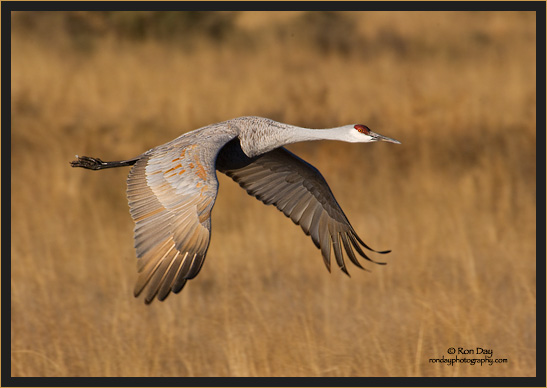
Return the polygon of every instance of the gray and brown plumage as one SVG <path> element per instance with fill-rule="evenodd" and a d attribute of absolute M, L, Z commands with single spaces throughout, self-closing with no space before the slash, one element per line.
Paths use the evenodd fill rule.
<path fill-rule="evenodd" d="M 379 253 L 390 252 L 373 250 L 362 241 L 349 222 L 324 179 L 318 170 L 283 147 L 287 144 L 303 141 L 327 139 L 354 142 L 385 141 L 395 143 L 399 142 L 372 132 L 368 127 L 358 124 L 326 129 L 310 129 L 293 126 L 258 117 L 241 117 L 211 125 L 186 133 L 167 143 L 151 149 L 136 158 L 117 162 L 104 162 L 97 158 L 81 157 L 70 163 L 74 167 L 81 167 L 94 170 L 133 165 L 127 180 L 127 195 L 131 215 L 136 224 L 134 232 L 139 275 L 134 292 L 136 297 L 146 289 L 144 302 L 149 303 L 156 297 L 163 301 L 171 292 L 178 293 L 188 281 L 198 274 L 203 264 L 209 244 L 211 227 L 211 213 L 218 190 L 217 170 L 229 176 L 250 194 L 268 205 L 274 205 L 309 235 L 320 250 L 325 264 L 330 271 L 331 251 L 340 269 L 348 274 L 343 256 L 344 250 L 352 263 L 363 269 L 355 253 L 372 262 L 362 248 Z"/>

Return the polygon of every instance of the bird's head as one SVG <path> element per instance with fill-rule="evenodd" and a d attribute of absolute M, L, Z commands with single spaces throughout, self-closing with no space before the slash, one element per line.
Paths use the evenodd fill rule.
<path fill-rule="evenodd" d="M 402 144 L 396 140 L 376 133 L 372 131 L 366 126 L 362 124 L 357 124 L 355 125 L 350 125 L 345 127 L 347 131 L 347 136 L 346 140 L 350 142 L 360 142 L 367 143 L 365 142 L 384 141 L 389 142 L 397 144 Z"/>

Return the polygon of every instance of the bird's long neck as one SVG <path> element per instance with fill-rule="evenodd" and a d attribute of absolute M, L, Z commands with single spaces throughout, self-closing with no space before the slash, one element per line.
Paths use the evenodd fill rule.
<path fill-rule="evenodd" d="M 292 128 L 288 132 L 288 136 L 285 144 L 288 144 L 305 141 L 322 140 L 341 140 L 341 132 L 342 128 L 340 127 L 321 129 L 313 129 L 293 126 L 289 126 Z"/>
<path fill-rule="evenodd" d="M 239 135 L 243 151 L 250 157 L 256 156 L 270 151 L 274 149 L 285 145 L 303 141 L 324 140 L 340 140 L 341 136 L 341 128 L 314 129 L 299 127 L 273 121 L 268 119 L 256 118 L 254 122 L 242 129 Z"/>

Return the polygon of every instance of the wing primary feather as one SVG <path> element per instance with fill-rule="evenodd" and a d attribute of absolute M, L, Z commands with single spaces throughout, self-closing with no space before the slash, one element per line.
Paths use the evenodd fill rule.
<path fill-rule="evenodd" d="M 312 200 L 313 197 L 309 196 L 308 197 L 304 196 L 298 203 L 291 212 L 290 217 L 291 219 L 295 224 L 299 224 L 299 222 L 301 218 L 303 213 L 306 209 L 308 205 Z"/>
<path fill-rule="evenodd" d="M 384 262 L 378 262 L 369 258 L 364 252 L 359 245 L 358 241 L 356 239 L 354 234 L 348 234 L 350 240 L 352 244 L 359 254 L 367 260 L 374 263 L 383 265 L 387 264 Z"/>
<path fill-rule="evenodd" d="M 350 276 L 345 265 L 341 244 L 339 236 L 339 234 L 335 229 L 330 232 L 331 236 L 334 254 L 338 265 L 343 272 L 348 276 Z"/>
<path fill-rule="evenodd" d="M 159 248 L 156 248 L 161 242 L 169 239 L 169 232 L 162 229 L 157 230 L 152 233 L 145 231 L 136 230 L 135 235 L 138 236 L 143 235 L 143 238 L 136 240 L 135 244 L 135 248 L 137 253 L 137 257 L 142 257 L 154 248 L 155 251 Z"/>
<path fill-rule="evenodd" d="M 177 280 L 173 286 L 172 291 L 176 294 L 180 292 L 184 287 L 187 281 L 187 279 L 180 277 L 182 278 L 178 279 Z"/>
<path fill-rule="evenodd" d="M 155 274 L 163 260 L 168 256 L 175 246 L 173 244 L 168 251 L 159 259 L 155 258 L 151 258 L 140 270 L 140 274 L 135 285 L 134 294 L 137 298 L 149 282 L 152 276 Z"/>
<path fill-rule="evenodd" d="M 340 237 L 346 252 L 351 262 L 355 264 L 359 268 L 368 272 L 370 272 L 371 271 L 367 269 L 362 266 L 356 257 L 349 241 L 346 233 L 340 233 Z"/>
<path fill-rule="evenodd" d="M 310 231 L 310 235 L 314 244 L 316 245 L 316 247 L 320 249 L 320 239 L 319 228 L 321 216 L 324 211 L 321 206 L 316 207 L 316 208 L 312 219 Z"/>
<path fill-rule="evenodd" d="M 201 234 L 201 239 L 197 245 L 197 254 L 190 264 L 190 265 L 185 276 L 186 279 L 191 279 L 198 275 L 203 265 L 205 257 L 208 247 L 209 240 L 207 235 Z"/>
<path fill-rule="evenodd" d="M 327 217 L 324 212 L 320 221 L 320 243 L 322 256 L 325 264 L 330 273 L 330 263 L 331 241 L 330 234 L 329 234 L 327 222 Z"/>
<path fill-rule="evenodd" d="M 158 300 L 162 301 L 169 295 L 173 281 L 178 272 L 180 265 L 182 261 L 182 255 L 178 251 L 176 255 L 173 259 L 165 273 L 158 290 L 157 296 Z"/>
<path fill-rule="evenodd" d="M 179 285 L 179 283 L 185 282 L 189 279 L 187 275 L 192 263 L 197 254 L 198 253 L 193 253 L 187 252 L 185 256 L 185 259 L 177 275 L 177 281 L 174 285 L 173 289 L 178 289 Z"/>
<path fill-rule="evenodd" d="M 283 202 L 279 204 L 280 208 L 285 215 L 285 216 L 290 217 L 293 210 L 306 194 L 306 190 L 302 187 L 298 187 L 295 191 L 290 198 L 288 198 L 286 202 L 284 200 Z"/>
<path fill-rule="evenodd" d="M 174 258 L 167 257 L 162 260 L 156 268 L 154 273 L 149 280 L 148 285 L 147 291 L 145 297 L 145 303 L 150 304 L 158 292 L 163 279 L 164 279 L 165 275 L 168 270 L 174 259 Z M 175 257 L 180 253 L 176 250 Z"/>
<path fill-rule="evenodd" d="M 158 256 L 164 256 L 172 247 L 173 242 L 171 238 L 167 238 L 160 246 L 158 246 L 154 252 L 144 254 L 138 258 L 137 263 L 137 269 L 139 273 L 142 272 L 145 266 Z"/>
<path fill-rule="evenodd" d="M 198 254 L 200 253 L 196 253 L 193 258 L 189 263 L 188 268 L 185 275 L 185 279 L 191 279 L 195 277 L 199 272 L 203 263 L 203 257 L 205 256 Z"/>
<path fill-rule="evenodd" d="M 375 250 L 371 248 L 365 243 L 362 241 L 351 225 L 350 226 L 351 230 L 353 235 L 361 245 L 362 245 L 367 249 L 371 251 L 376 253 L 383 254 L 390 253 L 391 251 L 392 250 L 387 250 L 381 251 Z M 349 225 L 349 220 L 348 223 Z"/>
<path fill-rule="evenodd" d="M 187 267 L 190 260 L 188 258 L 189 254 L 190 253 L 186 252 L 179 268 L 176 275 L 175 280 L 171 288 L 174 293 L 177 293 L 181 291 L 185 284 L 186 284 L 187 280 L 185 277 L 186 272 L 186 268 L 184 267 Z"/>

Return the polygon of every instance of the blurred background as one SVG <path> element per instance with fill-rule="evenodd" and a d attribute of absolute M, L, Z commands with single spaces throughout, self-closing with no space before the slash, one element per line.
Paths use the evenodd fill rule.
<path fill-rule="evenodd" d="M 11 376 L 535 376 L 536 239 L 535 13 L 523 12 L 13 12 L 12 16 L 11 251 Z M 378 133 L 400 140 L 402 145 L 319 142 L 295 144 L 289 148 L 321 171 L 358 234 L 373 248 L 393 250 L 389 255 L 372 257 L 389 262 L 386 266 L 364 263 L 371 273 L 349 266 L 350 279 L 335 267 L 330 275 L 311 239 L 273 207 L 266 207 L 225 176 L 220 176 L 219 197 L 213 210 L 211 243 L 203 271 L 178 294 L 147 306 L 131 294 L 136 276 L 133 227 L 125 195 L 128 168 L 97 172 L 69 167 L 76 154 L 111 160 L 125 160 L 201 126 L 245 115 L 256 115 L 315 129 L 362 122 Z M 492 349 L 493 358 L 507 361 L 484 366 L 461 363 L 450 366 L 429 359 L 451 357 L 448 348 Z"/>

